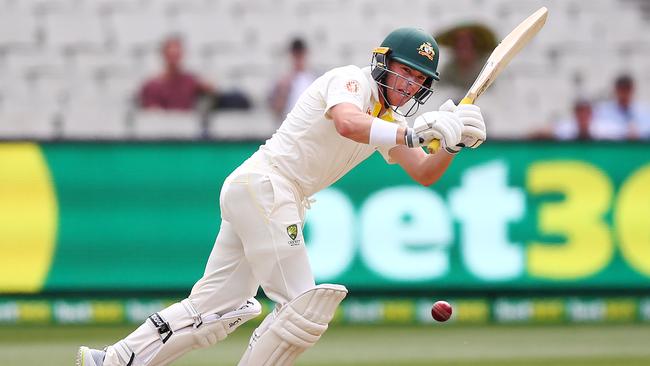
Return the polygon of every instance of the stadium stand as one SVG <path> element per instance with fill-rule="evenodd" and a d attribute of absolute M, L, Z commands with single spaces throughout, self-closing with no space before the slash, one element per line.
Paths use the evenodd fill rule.
<path fill-rule="evenodd" d="M 259 122 L 258 118 L 271 118 L 266 111 L 265 95 L 288 61 L 283 52 L 288 39 L 300 35 L 312 46 L 311 63 L 318 71 L 347 64 L 367 65 L 371 50 L 390 29 L 407 24 L 419 26 L 434 33 L 452 24 L 469 21 L 484 21 L 501 39 L 518 21 L 543 4 L 536 0 L 471 0 L 409 1 L 409 7 L 395 7 L 393 1 L 295 0 L 264 1 L 202 0 L 0 0 L 0 138 L 25 138 L 42 139 L 73 138 L 122 139 L 137 138 L 194 138 L 202 134 L 194 124 L 185 130 L 168 129 L 162 120 L 157 134 L 154 121 L 130 114 L 133 93 L 144 77 L 157 70 L 157 47 L 161 39 L 172 33 L 182 35 L 188 44 L 187 57 L 189 66 L 223 89 L 238 89 L 251 96 L 255 111 L 230 112 L 210 117 L 209 137 L 254 138 L 268 135 L 272 122 Z M 650 9 L 647 0 L 548 0 L 543 3 L 551 10 L 548 23 L 537 39 L 519 56 L 480 103 L 489 117 L 491 138 L 522 138 L 542 123 L 570 110 L 574 96 L 598 99 L 605 97 L 615 76 L 624 71 L 630 73 L 638 82 L 638 97 L 647 102 L 650 98 Z M 433 109 L 448 96 L 441 90 L 424 108 Z M 245 119 L 253 119 L 244 131 L 233 132 Z M 523 107 L 531 107 L 539 113 L 522 115 Z M 103 97 L 88 102 L 88 95 Z M 446 62 L 444 48 L 440 62 Z"/>

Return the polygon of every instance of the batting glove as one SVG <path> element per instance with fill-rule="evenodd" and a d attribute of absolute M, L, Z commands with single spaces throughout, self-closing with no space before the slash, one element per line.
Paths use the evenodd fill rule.
<path fill-rule="evenodd" d="M 440 140 L 444 148 L 454 146 L 460 142 L 462 131 L 462 123 L 456 113 L 448 111 L 438 111 L 426 112 L 417 117 L 414 122 L 413 128 L 407 129 L 405 140 L 406 145 L 410 147 L 425 146 L 435 139 Z"/>
<path fill-rule="evenodd" d="M 456 107 L 450 99 L 441 106 L 441 108 L 451 109 L 452 105 L 455 113 L 459 118 L 463 125 L 460 143 L 455 146 L 447 148 L 447 151 L 454 154 L 459 152 L 463 147 L 476 148 L 482 144 L 486 139 L 486 128 L 483 116 L 479 107 L 472 104 L 461 104 Z"/>

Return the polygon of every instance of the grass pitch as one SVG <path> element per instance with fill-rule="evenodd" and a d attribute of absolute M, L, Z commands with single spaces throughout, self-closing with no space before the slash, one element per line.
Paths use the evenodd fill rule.
<path fill-rule="evenodd" d="M 537 366 L 618 365 L 633 366 L 650 365 L 650 324 L 638 325 L 477 326 L 440 325 L 420 326 L 333 326 L 324 336 L 317 346 L 305 353 L 297 364 L 303 366 L 417 366 L 430 365 L 475 366 L 493 365 L 505 366 L 514 365 Z M 77 348 L 81 344 L 98 347 L 114 342 L 130 331 L 135 327 L 27 326 L 2 326 L 0 330 L 0 366 L 13 366 L 73 365 Z M 192 352 L 173 365 L 177 366 L 207 366 L 236 365 L 253 327 L 245 326 L 223 342 L 212 348 Z"/>

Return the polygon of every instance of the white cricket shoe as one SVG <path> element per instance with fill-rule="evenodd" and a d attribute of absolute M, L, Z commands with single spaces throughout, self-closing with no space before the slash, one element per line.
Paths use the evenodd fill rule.
<path fill-rule="evenodd" d="M 103 362 L 106 352 L 102 350 L 92 349 L 85 346 L 81 346 L 78 351 L 77 355 L 76 366 L 102 366 Z"/>

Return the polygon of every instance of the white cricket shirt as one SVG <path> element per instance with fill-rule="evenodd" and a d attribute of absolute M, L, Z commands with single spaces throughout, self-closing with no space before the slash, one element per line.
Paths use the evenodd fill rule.
<path fill-rule="evenodd" d="M 328 117 L 327 113 L 331 107 L 341 103 L 352 103 L 370 115 L 376 116 L 380 109 L 378 87 L 370 73 L 370 67 L 362 68 L 353 65 L 332 69 L 313 82 L 301 96 L 278 130 L 260 149 L 255 155 L 261 154 L 284 176 L 294 182 L 301 193 L 307 197 L 331 185 L 378 149 L 388 163 L 393 163 L 388 156 L 388 149 L 356 142 L 339 134 L 332 119 Z M 405 118 L 389 111 L 379 118 L 406 126 Z"/>

